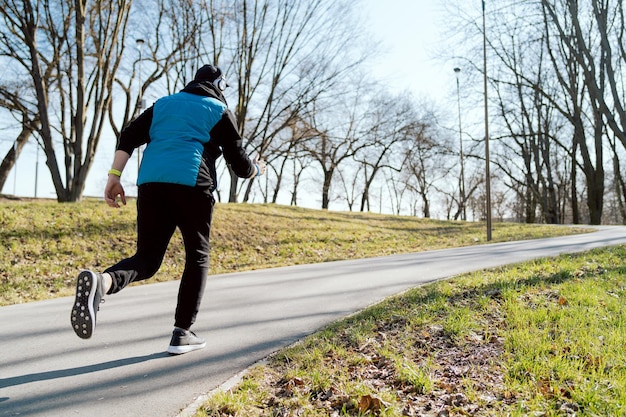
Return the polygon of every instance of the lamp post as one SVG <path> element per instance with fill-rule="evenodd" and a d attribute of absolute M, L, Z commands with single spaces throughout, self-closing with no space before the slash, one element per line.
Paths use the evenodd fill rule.
<path fill-rule="evenodd" d="M 15 197 L 16 193 L 17 173 L 18 159 L 18 144 L 16 140 L 13 145 L 13 151 L 15 160 L 13 170 L 14 170 L 13 187 L 13 194 Z"/>
<path fill-rule="evenodd" d="M 138 98 L 138 104 L 135 116 L 137 117 L 141 112 L 143 108 L 142 87 L 142 48 L 145 41 L 140 38 L 136 39 L 136 43 L 139 53 L 139 60 L 138 67 L 139 65 Z M 138 147 L 137 149 L 138 173 L 140 168 L 141 158 L 141 147 Z"/>
<path fill-rule="evenodd" d="M 485 158 L 486 166 L 485 170 L 486 180 L 486 207 L 487 241 L 491 241 L 492 237 L 491 189 L 490 178 L 490 167 L 489 144 L 488 112 L 487 78 L 486 38 L 486 27 L 485 4 L 485 0 L 482 0 L 482 12 L 483 34 L 483 56 L 484 88 L 484 112 L 485 134 Z"/>
<path fill-rule="evenodd" d="M 463 139 L 462 136 L 461 112 L 460 99 L 460 91 L 459 74 L 461 70 L 459 67 L 455 67 L 454 71 L 456 75 L 457 97 L 458 110 L 459 126 L 459 143 L 460 165 L 461 172 L 460 175 L 460 197 L 461 219 L 466 220 L 465 188 L 464 167 Z"/>
<path fill-rule="evenodd" d="M 37 198 L 38 186 L 38 176 L 39 156 L 39 144 L 37 143 L 36 151 L 36 155 L 35 174 L 34 195 L 35 198 Z"/>
<path fill-rule="evenodd" d="M 138 99 L 137 116 L 143 108 L 142 89 L 142 59 L 143 61 L 142 54 L 142 48 L 145 42 L 143 39 L 139 38 L 140 39 L 136 39 L 136 44 L 138 49 L 139 55 L 139 60 L 138 65 L 139 69 L 138 94 Z"/>

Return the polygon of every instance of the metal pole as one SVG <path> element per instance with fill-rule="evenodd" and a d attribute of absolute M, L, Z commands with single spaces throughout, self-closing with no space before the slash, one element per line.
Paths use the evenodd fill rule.
<path fill-rule="evenodd" d="M 485 153 L 486 167 L 485 171 L 486 177 L 486 198 L 487 230 L 487 241 L 491 241 L 492 237 L 491 199 L 490 174 L 489 137 L 488 110 L 487 80 L 486 35 L 486 31 L 485 0 L 482 0 L 483 39 L 483 59 L 484 81 L 484 102 L 485 136 Z"/>
<path fill-rule="evenodd" d="M 465 189 L 464 166 L 463 139 L 462 136 L 461 110 L 460 99 L 460 93 L 459 74 L 461 69 L 457 67 L 454 70 L 456 77 L 458 109 L 459 125 L 459 145 L 461 177 L 460 188 L 460 193 L 461 215 L 462 220 L 467 220 L 466 213 L 466 202 Z"/>
<path fill-rule="evenodd" d="M 139 80 L 138 85 L 139 83 L 138 94 L 138 105 L 136 113 L 136 117 L 140 114 L 143 108 L 142 89 L 142 47 L 144 43 L 144 39 L 137 39 L 136 41 L 137 47 L 139 51 Z M 137 166 L 138 174 L 140 169 L 141 159 L 141 147 L 137 147 Z"/>
<path fill-rule="evenodd" d="M 37 198 L 38 186 L 38 176 L 39 156 L 39 146 L 37 143 L 36 153 L 36 157 L 35 176 L 35 182 L 34 197 Z"/>
<path fill-rule="evenodd" d="M 13 194 L 15 197 L 16 193 L 17 171 L 18 163 L 18 150 L 17 152 L 18 146 L 17 141 L 15 141 L 13 147 L 15 161 L 14 164 L 14 177 Z"/>
<path fill-rule="evenodd" d="M 138 48 L 139 54 L 139 78 L 138 99 L 139 103 L 138 104 L 138 110 L 137 114 L 139 114 L 143 108 L 142 89 L 142 59 L 143 61 L 142 54 L 142 48 L 145 41 L 142 39 L 137 39 L 136 42 Z"/>

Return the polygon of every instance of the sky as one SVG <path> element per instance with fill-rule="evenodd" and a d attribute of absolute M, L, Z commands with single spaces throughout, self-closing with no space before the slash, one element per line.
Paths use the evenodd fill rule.
<path fill-rule="evenodd" d="M 400 91 L 407 89 L 417 96 L 427 96 L 435 98 L 449 93 L 451 82 L 455 83 L 454 63 L 442 62 L 437 52 L 446 43 L 441 41 L 443 34 L 441 24 L 442 19 L 440 2 L 436 0 L 363 0 L 370 23 L 369 29 L 382 43 L 383 57 L 372 68 L 376 76 L 389 83 L 393 89 Z"/>
<path fill-rule="evenodd" d="M 452 89 L 455 85 L 454 62 L 443 62 L 435 53 L 442 47 L 441 14 L 438 0 L 363 0 L 363 15 L 367 18 L 368 28 L 374 38 L 380 40 L 382 48 L 382 56 L 373 62 L 371 68 L 374 78 L 383 80 L 395 92 L 409 91 L 417 97 L 429 97 L 436 100 L 441 99 L 449 100 Z M 56 198 L 48 169 L 45 165 L 44 154 L 33 144 L 27 144 L 16 166 L 9 176 L 1 193 L 27 197 Z M 106 181 L 106 174 L 112 161 L 115 138 L 104 136 L 88 178 L 84 195 L 101 197 Z M 128 180 L 136 174 L 137 163 L 134 155 L 126 167 Z M 4 155 L 11 144 L 0 140 L 0 155 Z M 127 187 L 127 193 L 132 194 L 132 187 Z M 315 209 L 319 203 L 310 206 Z"/>

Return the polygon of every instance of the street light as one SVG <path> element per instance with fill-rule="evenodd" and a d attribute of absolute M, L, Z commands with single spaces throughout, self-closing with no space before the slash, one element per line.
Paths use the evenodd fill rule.
<path fill-rule="evenodd" d="M 138 98 L 138 109 L 137 114 L 139 114 L 143 108 L 142 89 L 142 50 L 143 44 L 146 42 L 142 39 L 140 38 L 136 40 L 136 44 L 139 52 L 139 75 Z"/>
<path fill-rule="evenodd" d="M 13 194 L 15 197 L 16 193 L 17 175 L 18 155 L 18 144 L 17 139 L 13 144 L 13 152 L 15 160 L 13 170 L 14 170 L 13 187 Z"/>
<path fill-rule="evenodd" d="M 34 193 L 34 197 L 37 198 L 38 186 L 38 176 L 39 156 L 39 152 L 40 148 L 38 142 L 37 144 L 36 151 L 36 155 L 35 174 L 35 182 Z"/>
<path fill-rule="evenodd" d="M 461 113 L 460 98 L 460 93 L 459 74 L 461 69 L 455 66 L 454 71 L 456 75 L 457 97 L 459 125 L 459 146 L 461 175 L 460 182 L 460 189 L 461 219 L 466 221 L 465 187 L 464 168 L 463 140 L 462 135 Z"/>
<path fill-rule="evenodd" d="M 145 41 L 142 38 L 136 39 L 136 43 L 139 53 L 139 64 L 138 98 L 138 104 L 135 116 L 139 116 L 143 108 L 142 87 L 142 48 Z M 141 160 L 141 147 L 138 147 L 137 149 L 138 173 L 140 168 Z"/>
<path fill-rule="evenodd" d="M 488 116 L 487 76 L 486 40 L 486 27 L 485 4 L 485 0 L 482 0 L 482 12 L 483 34 L 483 61 L 484 83 L 484 106 L 485 140 L 485 156 L 486 166 L 485 170 L 486 178 L 486 198 L 487 230 L 487 241 L 491 241 L 492 237 L 491 199 L 490 172 L 489 139 Z"/>

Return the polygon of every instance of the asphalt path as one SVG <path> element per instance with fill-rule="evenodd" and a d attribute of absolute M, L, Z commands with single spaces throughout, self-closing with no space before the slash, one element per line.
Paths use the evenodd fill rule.
<path fill-rule="evenodd" d="M 69 324 L 73 296 L 0 308 L 0 416 L 134 416 L 171 417 L 188 414 L 204 396 L 256 362 L 330 323 L 407 289 L 463 273 L 544 257 L 626 243 L 626 227 L 600 227 L 597 232 L 558 238 L 492 244 L 374 258 L 307 265 L 211 276 L 194 330 L 208 341 L 205 349 L 178 356 L 170 356 L 165 352 L 171 334 L 178 281 L 130 287 L 119 293 L 108 297 L 101 307 L 94 336 L 87 341 L 76 337 Z"/>

